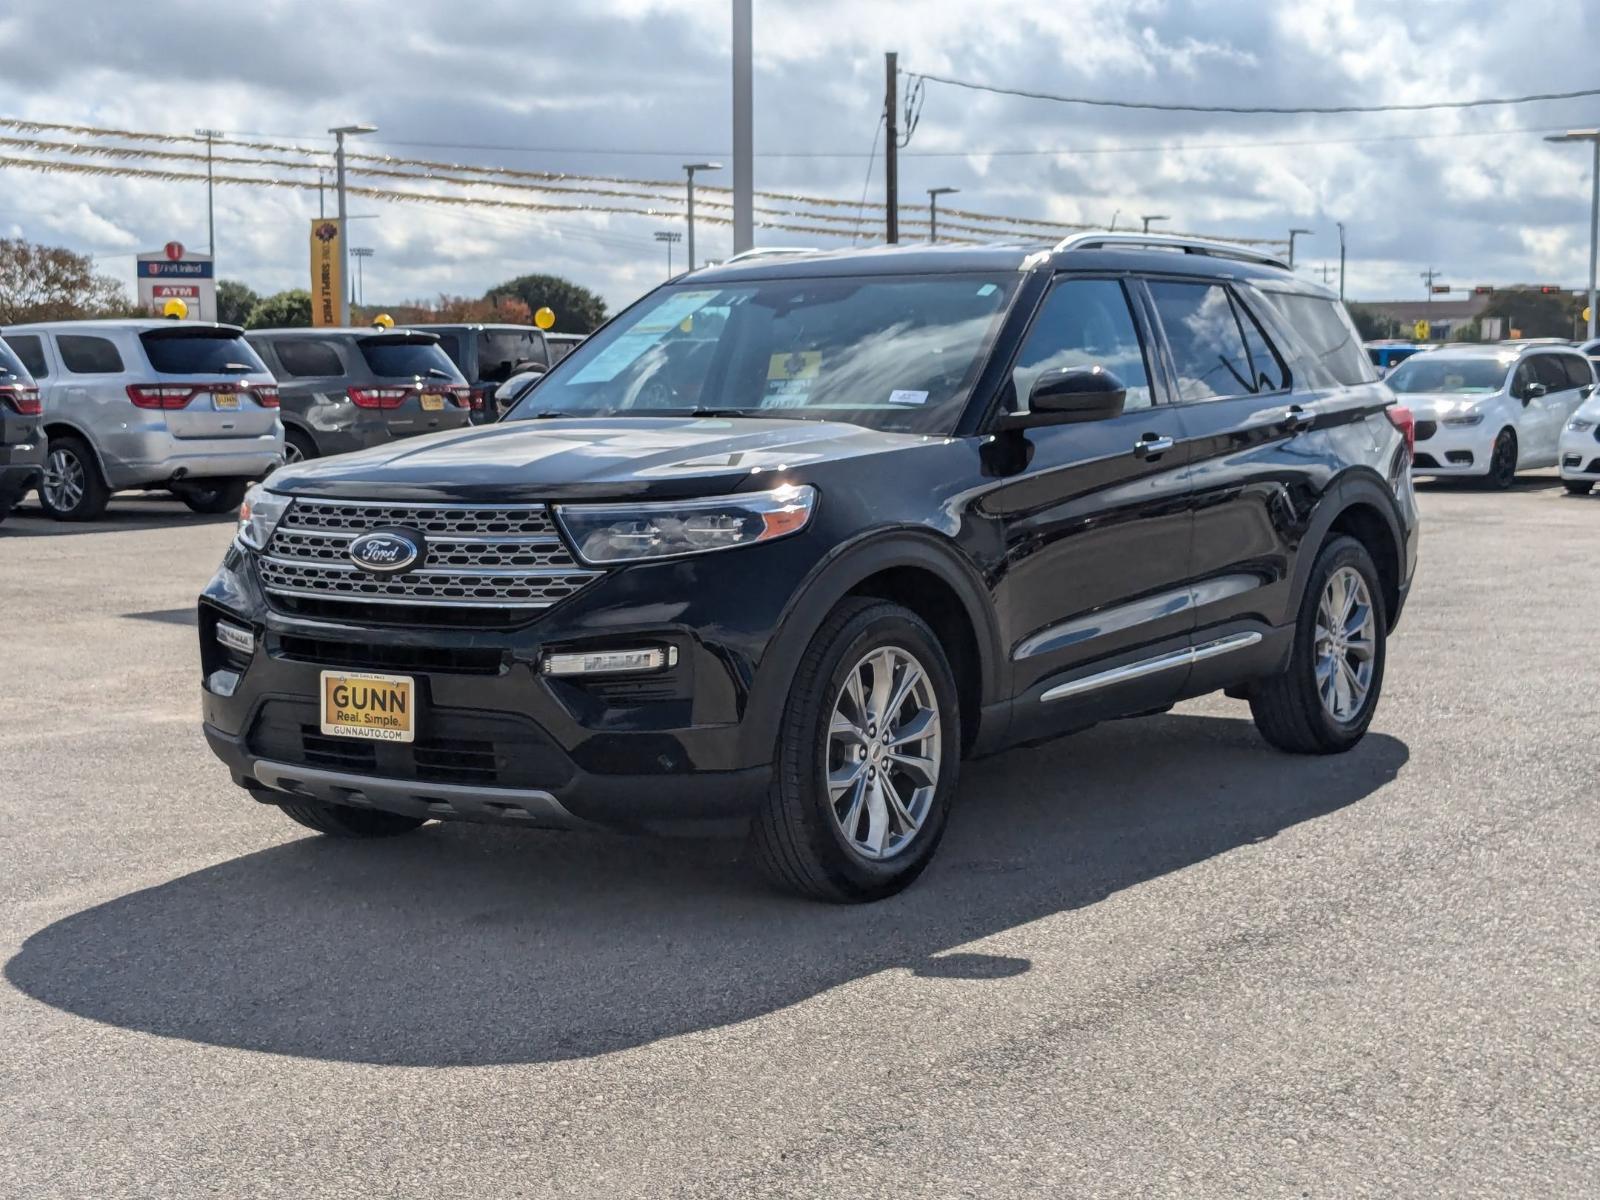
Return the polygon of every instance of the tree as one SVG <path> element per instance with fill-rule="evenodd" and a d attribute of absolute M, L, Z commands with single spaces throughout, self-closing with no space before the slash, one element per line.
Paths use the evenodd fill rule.
<path fill-rule="evenodd" d="M 518 298 L 532 313 L 542 307 L 549 307 L 555 315 L 553 331 L 588 334 L 604 322 L 607 316 L 605 302 L 590 290 L 558 276 L 539 274 L 533 274 L 514 278 L 491 289 L 484 297 L 491 302 L 510 297 Z"/>
<path fill-rule="evenodd" d="M 79 319 L 127 315 L 135 311 L 121 285 L 112 278 L 94 273 L 92 259 L 63 248 L 34 244 L 21 239 L 0 239 L 0 324 Z"/>
<path fill-rule="evenodd" d="M 299 327 L 307 327 L 311 325 L 312 302 L 310 293 L 304 289 L 293 289 L 277 293 L 260 300 L 250 312 L 244 323 L 247 329 Z"/>
<path fill-rule="evenodd" d="M 1346 306 L 1363 342 L 1400 337 L 1401 329 L 1398 321 L 1370 306 L 1352 302 Z"/>
<path fill-rule="evenodd" d="M 1570 338 L 1574 336 L 1577 317 L 1584 305 L 1583 297 L 1564 292 L 1546 294 L 1530 288 L 1497 289 L 1478 318 L 1502 317 L 1504 336 Z"/>
<path fill-rule="evenodd" d="M 224 324 L 243 325 L 261 298 L 247 285 L 239 281 L 226 279 L 218 282 L 216 290 L 216 320 Z"/>

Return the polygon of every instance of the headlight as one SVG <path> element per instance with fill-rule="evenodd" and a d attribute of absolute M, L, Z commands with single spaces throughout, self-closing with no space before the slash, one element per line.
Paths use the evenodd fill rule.
<path fill-rule="evenodd" d="M 1466 426 L 1475 426 L 1481 424 L 1484 419 L 1484 414 L 1480 411 L 1442 418 L 1442 425 L 1459 427 Z"/>
<path fill-rule="evenodd" d="M 1591 420 L 1574 418 L 1568 423 L 1567 428 L 1569 431 L 1582 433 L 1588 431 L 1594 427 L 1595 422 Z"/>
<path fill-rule="evenodd" d="M 787 485 L 774 490 L 705 500 L 632 504 L 559 505 L 556 514 L 580 556 L 589 565 L 602 565 L 663 558 L 728 549 L 772 540 L 801 531 L 810 520 L 816 500 L 816 490 L 808 485 Z"/>
<path fill-rule="evenodd" d="M 291 503 L 291 497 L 268 491 L 262 485 L 256 484 L 248 489 L 239 512 L 239 521 L 236 536 L 238 541 L 251 549 L 263 550 L 277 523 Z"/>

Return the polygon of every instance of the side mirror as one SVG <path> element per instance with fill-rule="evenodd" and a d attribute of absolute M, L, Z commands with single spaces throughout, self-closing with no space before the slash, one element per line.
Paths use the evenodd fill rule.
<path fill-rule="evenodd" d="M 1521 399 L 1525 402 L 1545 396 L 1548 390 L 1545 384 L 1535 381 L 1530 381 L 1524 387 Z"/>
<path fill-rule="evenodd" d="M 1126 386 L 1112 373 L 1097 365 L 1089 368 L 1075 367 L 1057 368 L 1045 371 L 1035 380 L 1028 399 L 1029 410 L 1007 414 L 1002 421 L 1002 428 L 1013 428 L 1098 421 L 1119 416 L 1123 413 L 1126 399 Z"/>

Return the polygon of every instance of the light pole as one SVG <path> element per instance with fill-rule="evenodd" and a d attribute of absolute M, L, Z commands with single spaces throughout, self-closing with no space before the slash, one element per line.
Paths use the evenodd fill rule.
<path fill-rule="evenodd" d="M 346 227 L 346 204 L 344 140 L 346 135 L 362 135 L 377 132 L 377 127 L 369 125 L 355 124 L 330 128 L 329 132 L 336 136 L 336 184 L 341 268 L 348 279 L 348 239 Z M 350 318 L 347 289 L 341 288 L 339 307 L 339 324 L 348 327 Z"/>
<path fill-rule="evenodd" d="M 687 270 L 692 271 L 696 266 L 694 215 L 694 175 L 696 171 L 707 171 L 722 170 L 722 164 L 713 162 L 684 164 L 687 180 L 686 190 L 687 206 Z"/>
<path fill-rule="evenodd" d="M 1289 236 L 1288 268 L 1294 270 L 1295 258 L 1295 244 L 1297 236 L 1313 234 L 1314 230 L 1303 228 L 1290 228 Z"/>
<path fill-rule="evenodd" d="M 1150 224 L 1154 221 L 1165 221 L 1170 219 L 1170 216 L 1159 214 L 1141 215 L 1142 227 L 1142 232 L 1149 233 Z"/>
<path fill-rule="evenodd" d="M 1588 320 L 1586 337 L 1593 340 L 1596 336 L 1597 320 L 1596 304 L 1597 296 L 1597 259 L 1600 255 L 1600 129 L 1583 130 L 1574 130 L 1558 135 L 1547 136 L 1546 140 L 1552 142 L 1588 141 L 1593 145 L 1593 159 L 1590 224 L 1590 249 L 1587 294 Z"/>
<path fill-rule="evenodd" d="M 737 254 L 753 248 L 753 115 L 752 92 L 753 65 L 752 0 L 732 0 L 732 70 L 733 252 Z"/>
<path fill-rule="evenodd" d="M 1114 212 L 1109 225 L 1109 232 L 1116 232 L 1117 221 L 1120 215 L 1120 208 L 1114 211 Z"/>
<path fill-rule="evenodd" d="M 1339 238 L 1340 257 L 1339 262 L 1339 297 L 1342 304 L 1345 296 L 1346 240 L 1345 235 L 1345 226 L 1343 222 L 1336 222 Z"/>
<path fill-rule="evenodd" d="M 357 259 L 357 287 L 356 291 L 358 305 L 364 306 L 364 276 L 363 265 L 365 259 L 374 255 L 375 251 L 370 247 L 350 247 L 350 254 Z"/>
<path fill-rule="evenodd" d="M 927 189 L 930 207 L 930 243 L 937 242 L 937 198 L 941 195 L 957 194 L 960 190 L 954 187 L 942 186 Z"/>
<path fill-rule="evenodd" d="M 667 279 L 673 278 L 672 263 L 672 246 L 683 239 L 683 233 L 676 231 L 658 231 L 653 234 L 655 240 L 665 243 L 667 251 Z"/>
<path fill-rule="evenodd" d="M 208 221 L 208 254 L 213 260 L 213 278 L 215 273 L 214 259 L 215 251 L 213 192 L 213 138 L 221 136 L 222 131 L 197 127 L 193 132 L 198 136 L 205 136 L 207 146 L 207 199 Z"/>

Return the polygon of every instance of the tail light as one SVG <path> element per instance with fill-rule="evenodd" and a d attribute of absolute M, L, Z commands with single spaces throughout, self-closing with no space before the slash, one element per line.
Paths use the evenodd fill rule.
<path fill-rule="evenodd" d="M 1415 420 L 1413 412 L 1407 407 L 1392 404 L 1385 410 L 1390 422 L 1403 434 L 1408 459 L 1414 457 L 1415 429 Z"/>
<path fill-rule="evenodd" d="M 126 387 L 126 395 L 136 407 L 149 410 L 177 410 L 186 407 L 198 390 L 194 385 L 139 385 L 131 384 Z"/>
<path fill-rule="evenodd" d="M 475 412 L 481 412 L 492 389 L 487 387 L 471 387 L 468 391 L 468 403 L 471 410 Z"/>
<path fill-rule="evenodd" d="M 465 385 L 451 385 L 447 390 L 453 402 L 457 407 L 466 408 L 481 407 L 481 404 L 476 406 L 472 403 L 472 389 Z"/>
<path fill-rule="evenodd" d="M 363 388 L 351 386 L 347 390 L 348 398 L 358 407 L 366 409 L 392 410 L 398 408 L 415 390 L 403 387 L 373 388 Z"/>
<path fill-rule="evenodd" d="M 42 405 L 38 388 L 33 386 L 17 384 L 0 385 L 0 406 L 8 407 L 19 415 L 36 416 L 42 414 Z"/>
<path fill-rule="evenodd" d="M 261 408 L 278 408 L 280 404 L 279 388 L 274 385 L 261 385 L 251 388 L 249 393 Z"/>

